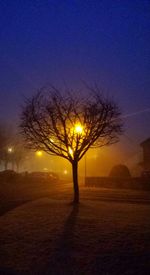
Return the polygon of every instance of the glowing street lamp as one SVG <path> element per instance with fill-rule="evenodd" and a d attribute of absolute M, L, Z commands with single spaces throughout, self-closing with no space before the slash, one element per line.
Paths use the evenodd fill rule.
<path fill-rule="evenodd" d="M 79 124 L 75 124 L 74 128 L 74 132 L 77 134 L 82 134 L 83 132 L 83 126 L 82 125 L 78 123 Z"/>
<path fill-rule="evenodd" d="M 9 152 L 7 153 L 12 153 L 13 152 L 13 148 L 11 147 L 9 147 L 7 151 Z"/>
<path fill-rule="evenodd" d="M 43 155 L 42 151 L 36 151 L 36 156 L 41 157 Z"/>
<path fill-rule="evenodd" d="M 66 175 L 68 174 L 68 171 L 66 169 L 62 172 Z"/>

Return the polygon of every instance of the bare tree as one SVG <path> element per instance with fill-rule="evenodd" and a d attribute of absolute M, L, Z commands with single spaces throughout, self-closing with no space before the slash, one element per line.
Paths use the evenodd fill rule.
<path fill-rule="evenodd" d="M 16 136 L 14 136 L 13 149 L 13 151 L 11 155 L 11 161 L 13 170 L 15 169 L 18 173 L 21 166 L 26 159 L 26 158 L 29 154 L 27 150 L 24 146 L 24 144 L 19 134 L 16 134 Z"/>
<path fill-rule="evenodd" d="M 0 126 L 0 165 L 1 163 L 6 171 L 8 168 L 8 164 L 9 166 L 10 164 L 13 171 L 16 167 L 17 173 L 19 170 L 19 168 L 25 159 L 28 153 L 26 149 L 24 148 L 24 144 L 22 140 L 20 135 L 17 133 L 15 131 L 10 125 L 5 125 L 1 123 Z"/>
<path fill-rule="evenodd" d="M 120 112 L 118 106 L 111 100 L 106 99 L 99 91 L 98 89 L 91 89 L 89 94 L 83 97 L 77 96 L 72 92 L 63 92 L 53 87 L 46 91 L 46 93 L 42 90 L 30 99 L 26 101 L 22 111 L 20 127 L 28 147 L 37 150 L 42 150 L 52 155 L 56 155 L 65 158 L 71 163 L 72 167 L 74 194 L 74 203 L 79 203 L 78 170 L 78 163 L 90 147 L 100 147 L 112 144 L 118 141 L 118 137 L 122 132 L 122 123 L 120 117 Z"/>

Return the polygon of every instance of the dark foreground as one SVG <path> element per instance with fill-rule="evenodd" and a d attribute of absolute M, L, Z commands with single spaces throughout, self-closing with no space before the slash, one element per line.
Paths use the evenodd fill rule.
<path fill-rule="evenodd" d="M 51 186 L 46 183 L 29 183 L 11 185 L 8 183 L 0 187 L 1 205 L 0 230 L 0 274 L 62 274 L 144 274 L 150 275 L 150 197 L 148 192 L 126 190 L 90 189 L 81 187 L 81 202 L 79 206 L 74 206 L 70 204 L 72 189 L 70 184 L 60 183 Z"/>

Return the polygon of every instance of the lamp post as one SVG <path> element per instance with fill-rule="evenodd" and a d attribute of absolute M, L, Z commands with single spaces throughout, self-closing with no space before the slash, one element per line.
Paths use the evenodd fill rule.
<path fill-rule="evenodd" d="M 86 156 L 86 152 L 84 157 L 85 163 L 85 186 L 86 184 L 86 175 L 87 173 L 86 168 L 87 170 L 86 161 L 87 161 Z"/>
<path fill-rule="evenodd" d="M 8 158 L 12 165 L 12 170 L 14 170 L 14 158 L 13 154 L 14 152 L 14 148 L 12 147 L 8 147 L 7 150 L 8 154 L 12 156 L 9 158 Z M 7 164 L 6 165 L 7 167 Z M 6 169 L 7 169 L 7 168 L 6 167 Z"/>
<path fill-rule="evenodd" d="M 39 171 L 43 171 L 43 151 L 39 150 L 38 149 L 35 153 L 34 169 L 34 170 Z"/>
<path fill-rule="evenodd" d="M 84 132 L 84 128 L 81 123 L 74 123 L 76 124 L 72 127 L 71 131 L 71 135 L 74 137 L 75 135 L 79 141 L 82 136 L 83 136 Z M 71 146 L 68 147 L 68 152 L 71 157 L 74 157 L 74 147 L 76 147 L 76 145 L 74 146 L 73 144 L 71 148 Z"/>

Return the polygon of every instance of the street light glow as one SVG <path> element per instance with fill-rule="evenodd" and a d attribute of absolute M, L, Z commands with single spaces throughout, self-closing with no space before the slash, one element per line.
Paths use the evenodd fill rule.
<path fill-rule="evenodd" d="M 75 124 L 74 131 L 74 132 L 78 134 L 82 134 L 83 132 L 83 126 L 82 125 L 78 123 L 79 124 Z"/>
<path fill-rule="evenodd" d="M 8 153 L 12 153 L 13 152 L 13 148 L 11 147 L 8 148 Z"/>
<path fill-rule="evenodd" d="M 43 153 L 41 152 L 43 151 L 37 151 L 36 154 L 38 157 L 41 157 Z"/>

